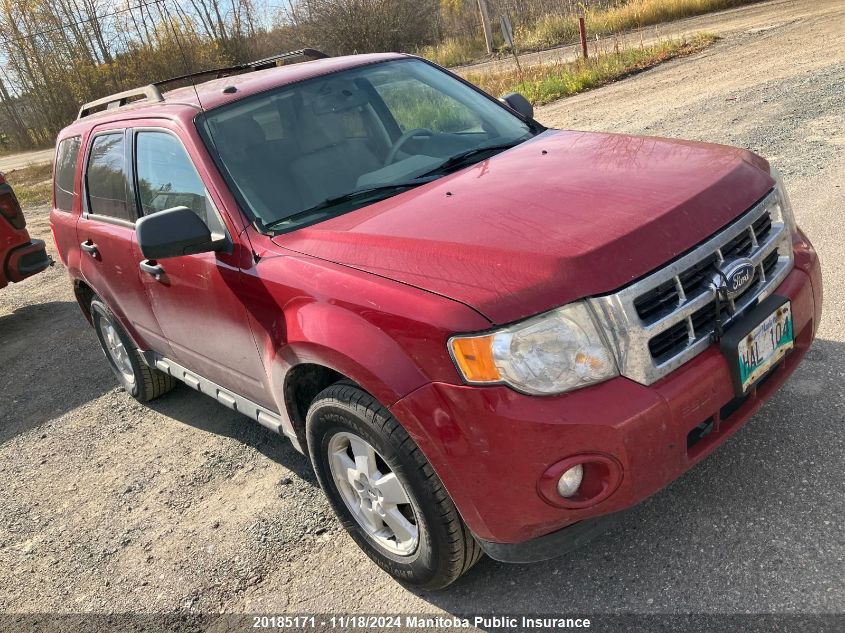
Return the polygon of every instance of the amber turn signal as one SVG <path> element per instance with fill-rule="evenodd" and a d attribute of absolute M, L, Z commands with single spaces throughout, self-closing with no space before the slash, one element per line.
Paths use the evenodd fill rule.
<path fill-rule="evenodd" d="M 497 382 L 501 380 L 500 374 L 494 363 L 492 349 L 493 335 L 476 337 L 454 338 L 450 341 L 451 349 L 454 358 L 465 378 L 471 382 Z"/>

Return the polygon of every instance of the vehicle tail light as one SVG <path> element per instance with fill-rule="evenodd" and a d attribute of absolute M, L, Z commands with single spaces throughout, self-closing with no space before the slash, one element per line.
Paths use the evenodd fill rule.
<path fill-rule="evenodd" d="M 0 214 L 7 219 L 14 228 L 19 230 L 25 228 L 26 221 L 19 203 L 15 194 L 10 185 L 6 182 L 4 177 L 0 176 Z"/>

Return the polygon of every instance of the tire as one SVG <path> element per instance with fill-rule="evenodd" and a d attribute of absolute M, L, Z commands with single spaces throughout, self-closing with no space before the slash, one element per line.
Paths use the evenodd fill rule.
<path fill-rule="evenodd" d="M 444 486 L 415 443 L 394 417 L 369 394 L 347 382 L 340 382 L 326 389 L 317 396 L 307 413 L 306 432 L 310 456 L 318 479 L 334 510 L 347 532 L 374 562 L 402 583 L 429 590 L 441 589 L 455 581 L 480 559 L 482 550 L 463 521 Z M 358 477 L 358 470 L 349 470 L 350 462 L 357 469 L 360 462 L 351 459 L 360 456 L 361 438 L 373 450 L 377 470 L 372 477 Z M 408 502 L 394 505 L 387 502 L 397 497 L 398 491 L 388 473 L 393 474 L 400 484 Z M 407 526 L 416 527 L 416 541 L 411 550 L 412 538 L 400 540 L 398 535 L 411 533 Z M 384 516 L 383 529 L 375 534 L 370 517 L 375 517 L 376 523 Z M 406 519 L 406 524 L 397 519 L 397 511 Z M 400 525 L 400 530 L 393 530 L 392 525 Z"/>
<path fill-rule="evenodd" d="M 133 397 L 142 402 L 148 402 L 172 390 L 178 382 L 170 375 L 148 366 L 135 346 L 111 311 L 99 297 L 95 296 L 90 303 L 90 312 L 95 331 L 106 359 L 121 386 Z M 117 346 L 114 341 L 119 341 L 124 354 L 117 354 L 113 351 Z M 117 337 L 110 342 L 109 337 Z"/>

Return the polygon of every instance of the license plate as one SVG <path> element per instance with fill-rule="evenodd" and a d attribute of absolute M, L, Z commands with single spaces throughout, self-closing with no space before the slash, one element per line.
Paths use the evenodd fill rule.
<path fill-rule="evenodd" d="M 794 343 L 791 303 L 786 301 L 742 338 L 739 342 L 736 349 L 740 384 L 743 393 L 779 361 L 793 347 Z"/>

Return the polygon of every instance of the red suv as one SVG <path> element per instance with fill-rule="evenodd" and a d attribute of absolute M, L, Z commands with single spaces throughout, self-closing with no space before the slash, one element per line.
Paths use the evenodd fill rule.
<path fill-rule="evenodd" d="M 45 242 L 31 239 L 26 228 L 26 220 L 17 198 L 11 186 L 6 180 L 4 174 L 0 173 L 0 288 L 4 288 L 11 282 L 18 282 L 45 270 L 52 263 L 46 252 Z"/>
<path fill-rule="evenodd" d="M 534 120 L 530 104 L 515 93 L 499 101 L 449 72 L 415 56 L 385 54 L 316 59 L 293 65 L 293 54 L 220 71 L 214 80 L 165 92 L 161 83 L 89 103 L 58 139 L 53 228 L 82 309 L 95 328 L 117 379 L 140 401 L 160 396 L 179 380 L 285 436 L 310 456 L 321 485 L 347 531 L 375 562 L 404 583 L 443 588 L 472 566 L 484 551 L 498 561 L 525 562 L 550 558 L 587 539 L 623 511 L 661 489 L 724 442 L 779 388 L 804 357 L 820 320 L 822 289 L 817 253 L 797 226 L 779 176 L 764 159 L 745 150 L 686 141 L 546 129 Z"/>

